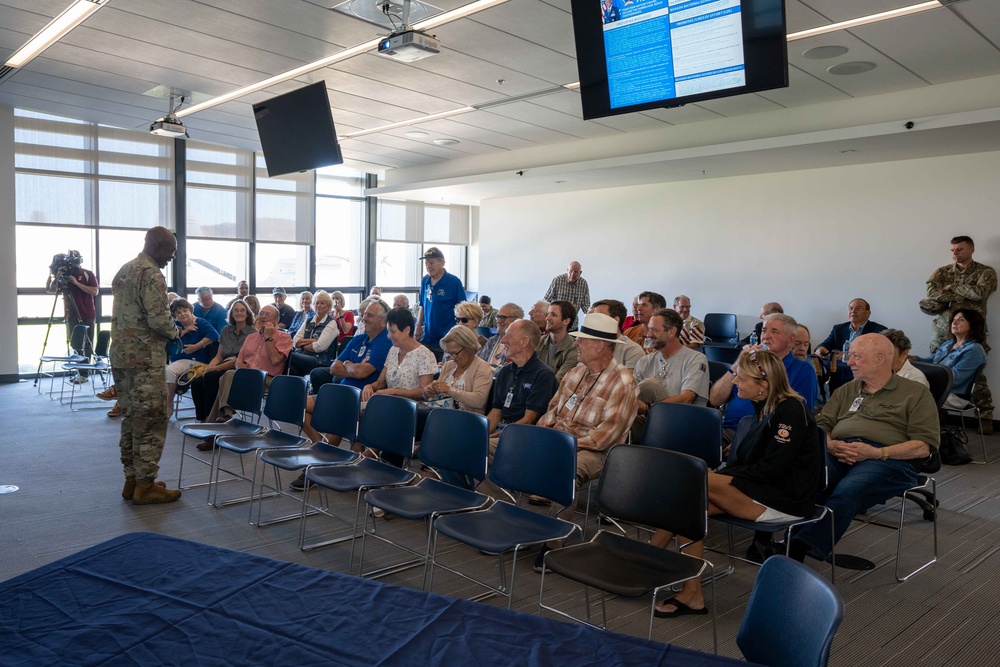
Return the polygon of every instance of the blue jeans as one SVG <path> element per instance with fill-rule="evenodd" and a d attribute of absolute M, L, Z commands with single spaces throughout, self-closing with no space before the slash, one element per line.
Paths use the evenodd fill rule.
<path fill-rule="evenodd" d="M 907 460 L 865 460 L 853 465 L 843 464 L 828 454 L 829 487 L 821 503 L 834 511 L 834 538 L 839 541 L 848 528 L 854 516 L 903 492 L 918 483 L 916 470 Z M 831 552 L 829 525 L 824 521 L 805 526 L 794 533 L 794 539 L 808 544 L 811 555 L 825 559 Z"/>

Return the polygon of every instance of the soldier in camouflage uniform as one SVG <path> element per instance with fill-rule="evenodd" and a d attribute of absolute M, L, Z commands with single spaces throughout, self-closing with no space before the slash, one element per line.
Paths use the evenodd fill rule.
<path fill-rule="evenodd" d="M 111 360 L 117 393 L 124 415 L 121 427 L 120 450 L 126 481 L 121 496 L 135 504 L 165 503 L 177 500 L 182 492 L 166 488 L 163 482 L 155 482 L 166 435 L 168 414 L 168 400 L 164 378 L 166 359 L 166 341 L 178 338 L 178 331 L 167 308 L 165 280 L 160 270 L 173 259 L 177 244 L 173 234 L 163 227 L 155 227 L 147 231 L 143 251 L 119 270 L 113 281 L 113 307 Z"/>
<path fill-rule="evenodd" d="M 971 260 L 975 248 L 973 240 L 967 236 L 956 236 L 951 241 L 951 253 L 955 263 L 939 267 L 927 280 L 927 298 L 920 302 L 921 311 L 933 315 L 931 348 L 932 354 L 944 342 L 951 339 L 950 320 L 952 312 L 959 308 L 970 308 L 982 314 L 985 320 L 987 313 L 987 300 L 997 287 L 997 277 L 995 269 Z M 980 374 L 973 387 L 971 400 L 980 409 L 983 431 L 992 434 L 992 397 L 984 374 Z M 984 342 L 984 348 L 987 352 L 991 349 Z"/>

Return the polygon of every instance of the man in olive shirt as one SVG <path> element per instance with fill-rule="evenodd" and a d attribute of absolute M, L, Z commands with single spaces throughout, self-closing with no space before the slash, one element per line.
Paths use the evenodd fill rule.
<path fill-rule="evenodd" d="M 866 334 L 858 337 L 852 345 L 848 361 L 855 379 L 843 385 L 834 392 L 816 422 L 827 432 L 829 482 L 823 503 L 834 512 L 834 540 L 839 541 L 856 515 L 916 485 L 918 465 L 939 445 L 939 423 L 936 405 L 927 387 L 892 373 L 893 345 L 887 338 L 878 334 Z M 816 522 L 796 532 L 791 547 L 791 555 L 801 561 L 806 554 L 825 559 L 832 550 L 828 525 Z"/>

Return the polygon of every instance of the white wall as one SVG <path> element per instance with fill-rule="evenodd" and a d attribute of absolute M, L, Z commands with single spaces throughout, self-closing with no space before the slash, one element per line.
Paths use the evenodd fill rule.
<path fill-rule="evenodd" d="M 977 241 L 975 259 L 1000 269 L 1000 152 L 941 158 L 484 201 L 481 206 L 479 287 L 499 304 L 512 300 L 526 308 L 543 295 L 551 279 L 574 259 L 581 261 L 593 299 L 617 298 L 630 305 L 632 296 L 645 289 L 662 293 L 668 301 L 681 292 L 691 297 L 696 317 L 708 312 L 737 312 L 741 334 L 752 326 L 763 302 L 775 300 L 811 329 L 815 346 L 835 323 L 846 321 L 847 302 L 858 296 L 871 302 L 874 321 L 906 331 L 917 354 L 926 355 L 930 339 L 930 317 L 920 312 L 917 303 L 925 294 L 925 281 L 935 268 L 950 261 L 949 239 L 965 233 Z M 1000 349 L 1000 295 L 991 297 L 989 322 L 993 347 Z M 990 383 L 1000 401 L 1000 362 L 986 369 Z"/>

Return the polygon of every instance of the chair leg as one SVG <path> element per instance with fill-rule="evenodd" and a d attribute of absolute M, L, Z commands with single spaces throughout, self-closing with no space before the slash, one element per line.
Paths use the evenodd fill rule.
<path fill-rule="evenodd" d="M 937 511 L 935 510 L 932 521 L 933 541 L 933 558 L 904 576 L 900 576 L 900 560 L 902 552 L 906 502 L 909 497 L 910 491 L 906 491 L 902 496 L 900 510 L 900 519 L 898 528 L 897 545 L 897 551 L 895 571 L 895 575 L 898 582 L 904 582 L 916 574 L 938 561 Z M 931 486 L 932 499 L 936 500 L 936 480 L 933 478 L 928 478 L 928 482 Z"/>

